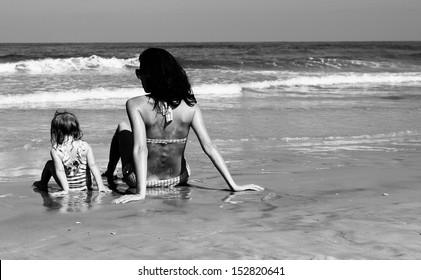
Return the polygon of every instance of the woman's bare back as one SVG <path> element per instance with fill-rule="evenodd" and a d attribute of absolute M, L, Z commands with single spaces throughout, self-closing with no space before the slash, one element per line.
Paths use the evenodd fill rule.
<path fill-rule="evenodd" d="M 154 109 L 154 101 L 146 96 L 137 97 L 138 110 L 141 115 L 145 125 L 146 135 L 148 150 L 148 172 L 147 181 L 168 179 L 180 176 L 186 169 L 186 163 L 184 157 L 184 153 L 188 137 L 196 106 L 189 107 L 183 100 L 178 107 L 172 110 L 172 120 L 168 122 L 158 107 Z"/>

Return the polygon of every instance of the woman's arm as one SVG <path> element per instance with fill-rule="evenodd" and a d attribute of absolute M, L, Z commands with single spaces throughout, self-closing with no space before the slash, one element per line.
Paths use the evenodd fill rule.
<path fill-rule="evenodd" d="M 133 158 L 135 170 L 136 178 L 136 195 L 126 195 L 119 198 L 113 201 L 113 203 L 126 203 L 132 201 L 145 199 L 146 191 L 147 165 L 147 161 L 148 153 L 146 139 L 146 131 L 144 122 L 142 117 L 140 113 L 137 99 L 131 99 L 126 102 L 126 109 L 130 122 L 133 134 L 134 139 L 133 154 Z"/>
<path fill-rule="evenodd" d="M 56 149 L 51 149 L 50 152 L 51 157 L 54 163 L 54 165 L 56 176 L 59 182 L 58 182 L 63 189 L 63 191 L 52 193 L 53 196 L 57 196 L 70 193 L 69 192 L 69 187 L 67 179 L 62 161 L 57 153 Z"/>
<path fill-rule="evenodd" d="M 98 191 L 105 192 L 111 192 L 111 190 L 104 186 L 100 172 L 97 164 L 96 163 L 92 148 L 91 147 L 88 143 L 85 142 L 87 146 L 87 161 L 89 168 L 93 175 L 95 180 L 98 187 Z"/>
<path fill-rule="evenodd" d="M 146 136 L 146 131 L 144 122 L 137 105 L 136 99 L 130 99 L 126 104 L 126 108 L 132 130 L 134 139 L 133 153 L 133 157 L 135 169 L 136 179 L 136 191 L 144 200 L 146 193 L 147 164 L 148 151 L 147 149 Z"/>
<path fill-rule="evenodd" d="M 243 185 L 237 185 L 233 179 L 229 171 L 223 158 L 219 152 L 217 148 L 210 138 L 207 131 L 205 126 L 200 108 L 196 104 L 197 108 L 193 118 L 192 127 L 199 140 L 199 141 L 204 152 L 206 153 L 222 176 L 232 191 L 255 190 L 263 190 L 264 188 L 253 184 Z"/>

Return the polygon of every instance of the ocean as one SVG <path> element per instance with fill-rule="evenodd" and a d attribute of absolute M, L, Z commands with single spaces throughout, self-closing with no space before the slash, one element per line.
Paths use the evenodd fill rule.
<path fill-rule="evenodd" d="M 376 155 L 398 155 L 403 152 L 419 151 L 421 147 L 421 42 L 252 42 L 248 43 L 130 43 L 0 44 L 0 182 L 37 180 L 45 163 L 49 158 L 49 125 L 56 109 L 66 109 L 75 113 L 79 118 L 85 139 L 91 144 L 102 172 L 106 168 L 110 141 L 118 122 L 127 120 L 125 109 L 125 100 L 144 92 L 134 72 L 138 64 L 138 55 L 147 47 L 161 47 L 173 54 L 185 68 L 199 104 L 202 108 L 209 133 L 217 145 L 233 174 L 247 174 L 279 176 L 297 170 L 328 169 L 351 164 L 364 164 L 364 152 L 372 152 Z M 186 157 L 192 167 L 192 181 L 206 185 L 208 180 L 219 176 L 191 132 Z"/>

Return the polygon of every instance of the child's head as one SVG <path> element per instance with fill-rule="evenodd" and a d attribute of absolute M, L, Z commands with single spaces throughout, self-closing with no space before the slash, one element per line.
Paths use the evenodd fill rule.
<path fill-rule="evenodd" d="M 51 122 L 51 129 L 50 133 L 51 135 L 51 140 L 52 145 L 60 145 L 64 142 L 71 136 L 75 140 L 79 140 L 82 138 L 83 134 L 80 128 L 79 123 L 75 115 L 71 113 L 65 111 L 61 111 L 57 110 L 55 113 L 54 117 Z"/>

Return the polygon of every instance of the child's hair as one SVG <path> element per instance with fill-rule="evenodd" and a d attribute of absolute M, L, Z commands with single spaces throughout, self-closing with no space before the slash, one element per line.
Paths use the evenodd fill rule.
<path fill-rule="evenodd" d="M 52 145 L 61 145 L 65 141 L 68 136 L 72 136 L 74 140 L 79 140 L 82 138 L 83 134 L 80 128 L 79 123 L 76 116 L 72 113 L 66 111 L 62 111 L 56 110 L 54 117 L 51 122 L 51 128 L 50 132 L 51 138 L 50 140 Z"/>

